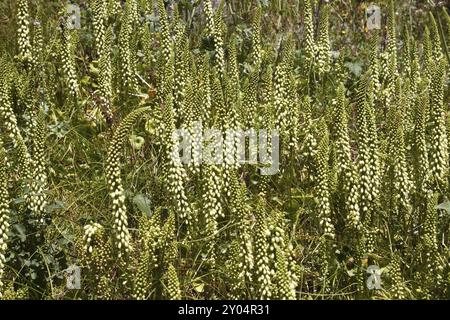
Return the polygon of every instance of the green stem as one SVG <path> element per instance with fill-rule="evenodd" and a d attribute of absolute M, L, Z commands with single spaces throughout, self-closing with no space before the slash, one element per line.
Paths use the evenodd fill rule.
<path fill-rule="evenodd" d="M 441 21 L 441 18 L 439 12 L 436 12 L 438 24 L 438 27 L 441 39 L 443 46 L 444 51 L 447 58 L 447 60 L 450 64 L 450 57 L 448 49 L 444 32 Z"/>

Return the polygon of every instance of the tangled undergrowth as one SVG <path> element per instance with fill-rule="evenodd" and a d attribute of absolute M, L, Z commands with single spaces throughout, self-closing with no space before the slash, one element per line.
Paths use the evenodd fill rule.
<path fill-rule="evenodd" d="M 448 75 L 449 68 L 450 20 L 445 1 L 433 7 L 417 1 L 381 1 L 382 29 L 365 30 L 364 12 L 368 4 L 354 1 L 220 1 L 106 0 L 72 1 L 81 8 L 80 29 L 69 24 L 65 3 L 42 1 L 2 0 L 0 7 L 0 298 L 11 299 L 450 299 L 450 256 L 449 145 L 450 133 Z M 279 133 L 279 172 L 273 175 L 261 175 L 262 164 L 233 162 L 240 139 L 224 136 L 223 162 L 183 162 L 178 150 L 180 142 L 173 133 L 178 129 L 197 137 L 209 128 L 220 130 L 258 129 L 275 130 Z M 80 289 L 67 287 L 65 270 L 71 266 L 80 266 Z M 274 139 L 267 139 L 266 150 L 272 150 Z M 375 275 L 382 281 L 372 288 Z"/>

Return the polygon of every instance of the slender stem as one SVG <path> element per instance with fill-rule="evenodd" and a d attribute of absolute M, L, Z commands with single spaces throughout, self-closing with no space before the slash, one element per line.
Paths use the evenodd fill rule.
<path fill-rule="evenodd" d="M 450 57 L 446 41 L 446 39 L 442 25 L 441 20 L 441 18 L 439 12 L 438 13 L 436 9 L 437 20 L 438 22 L 438 27 L 441 39 L 443 46 L 444 51 L 447 58 L 447 60 L 450 64 Z"/>

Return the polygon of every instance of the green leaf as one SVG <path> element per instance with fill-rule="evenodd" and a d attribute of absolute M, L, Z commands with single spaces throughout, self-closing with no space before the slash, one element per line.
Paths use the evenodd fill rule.
<path fill-rule="evenodd" d="M 152 213 L 151 207 L 150 206 L 151 202 L 150 199 L 142 194 L 137 194 L 133 199 L 133 203 L 137 206 L 140 211 L 145 214 L 149 217 L 151 217 Z"/>
<path fill-rule="evenodd" d="M 90 65 L 89 63 L 89 68 L 92 74 L 97 76 L 98 75 L 100 74 L 100 70 L 99 69 L 95 67 L 93 63 L 91 63 Z"/>
<path fill-rule="evenodd" d="M 361 75 L 362 71 L 362 63 L 360 62 L 345 62 L 344 64 L 354 75 L 358 77 Z"/>
<path fill-rule="evenodd" d="M 91 82 L 91 78 L 89 76 L 85 76 L 81 79 L 81 83 L 86 86 L 90 84 Z"/>
<path fill-rule="evenodd" d="M 133 135 L 131 135 L 130 140 L 130 142 L 133 148 L 137 150 L 140 150 L 145 142 L 144 138 L 139 136 Z"/>
<path fill-rule="evenodd" d="M 22 224 L 15 224 L 14 227 L 17 231 L 20 239 L 22 242 L 25 242 L 26 238 L 25 226 Z"/>
<path fill-rule="evenodd" d="M 199 293 L 202 293 L 204 290 L 204 284 L 203 282 L 201 283 L 194 283 L 194 290 Z"/>
<path fill-rule="evenodd" d="M 449 202 L 448 200 L 444 202 L 438 205 L 437 205 L 435 209 L 439 209 L 444 210 L 448 213 L 446 214 L 450 214 L 450 200 Z"/>

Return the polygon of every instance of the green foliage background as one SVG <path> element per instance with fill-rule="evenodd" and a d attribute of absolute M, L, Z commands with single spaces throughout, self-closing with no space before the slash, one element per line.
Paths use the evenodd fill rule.
<path fill-rule="evenodd" d="M 7 299 L 449 299 L 449 230 L 448 83 L 450 32 L 449 10 L 446 1 L 380 1 L 383 28 L 378 32 L 365 29 L 367 1 L 176 1 L 176 6 L 159 0 L 101 1 L 72 1 L 81 7 L 81 30 L 69 30 L 60 22 L 66 19 L 63 1 L 0 0 L 0 247 L 0 297 Z M 170 150 L 177 143 L 170 137 L 174 128 L 192 129 L 192 121 L 199 119 L 207 126 L 223 129 L 236 126 L 279 129 L 281 136 L 281 171 L 275 176 L 261 176 L 256 166 L 181 166 L 170 160 Z M 64 270 L 71 265 L 81 266 L 81 289 L 68 290 Z M 372 264 L 381 267 L 382 290 L 368 290 L 366 268 Z M 312 19 L 308 22 L 308 5 Z"/>

